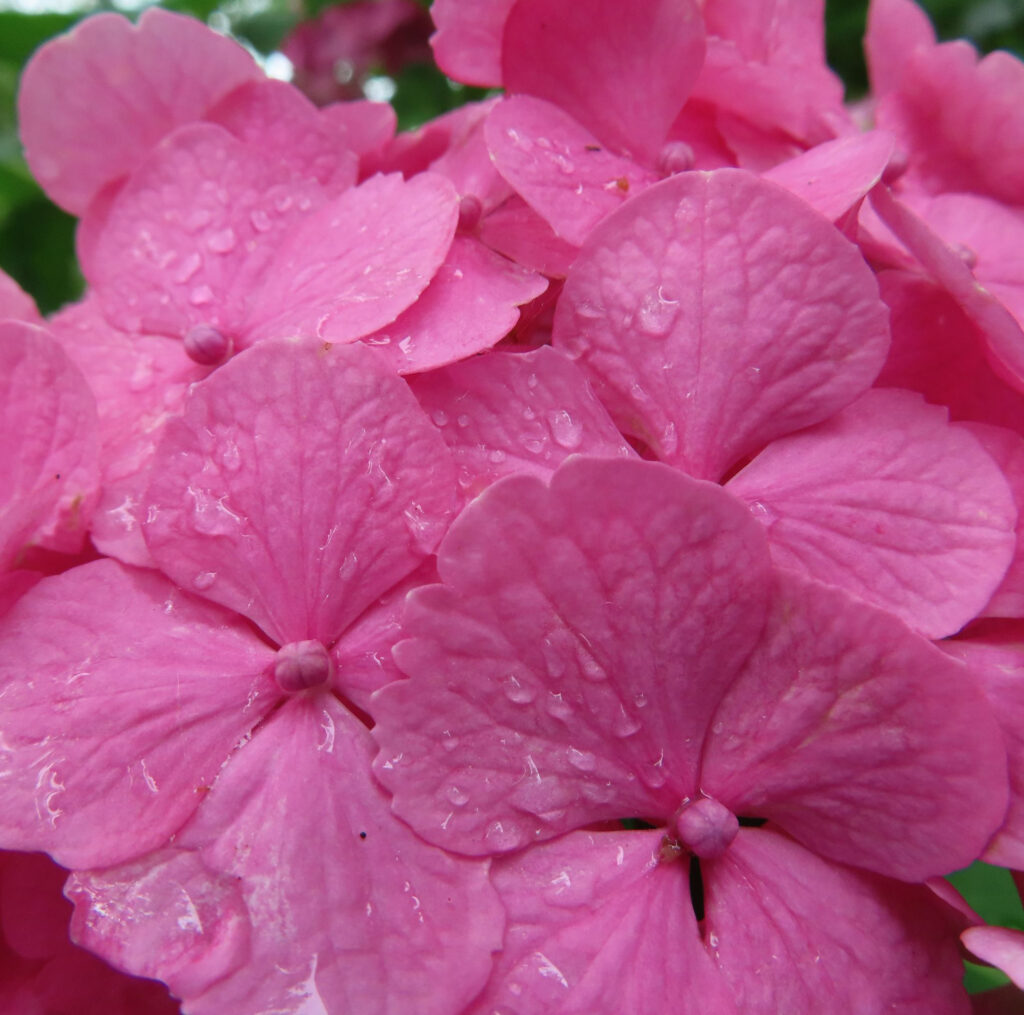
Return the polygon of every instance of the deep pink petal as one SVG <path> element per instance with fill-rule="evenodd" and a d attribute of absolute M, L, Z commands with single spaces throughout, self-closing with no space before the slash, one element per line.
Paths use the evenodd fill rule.
<path fill-rule="evenodd" d="M 519 319 L 519 307 L 540 295 L 549 284 L 545 278 L 495 253 L 470 236 L 455 236 L 444 262 L 418 300 L 394 321 L 366 338 L 367 343 L 383 349 L 400 374 L 418 373 L 456 362 L 491 348 L 507 335 Z"/>
<path fill-rule="evenodd" d="M 393 107 L 388 103 L 358 100 L 332 104 L 320 110 L 320 115 L 333 125 L 344 146 L 362 158 L 376 153 L 391 141 L 395 134 L 397 122 Z"/>
<path fill-rule="evenodd" d="M 441 539 L 455 498 L 454 470 L 449 452 L 403 382 L 365 346 L 328 346 L 312 340 L 264 342 L 234 359 L 193 390 L 182 417 L 167 424 L 147 494 L 146 540 L 158 565 L 183 586 L 248 616 L 279 644 L 315 638 L 329 645 L 370 604 L 416 567 Z"/>
<path fill-rule="evenodd" d="M 97 495 L 97 425 L 95 400 L 82 375 L 45 329 L 10 319 L 0 323 L 0 571 L 18 566 L 19 558 L 33 543 L 71 552 L 80 550 Z"/>
<path fill-rule="evenodd" d="M 437 28 L 430 40 L 438 66 L 452 79 L 466 83 L 486 87 L 498 87 L 502 86 L 501 59 L 501 41 L 507 16 L 515 0 L 437 0 L 431 5 L 430 14 Z"/>
<path fill-rule="evenodd" d="M 288 227 L 325 199 L 324 191 L 313 181 L 293 181 L 287 168 L 264 156 L 258 148 L 240 141 L 220 125 L 202 123 L 180 128 L 153 150 L 114 199 L 102 230 L 82 269 L 101 297 L 105 314 L 123 330 L 149 332 L 182 338 L 194 326 L 207 323 L 239 342 L 249 304 L 258 301 L 250 288 L 262 278 Z"/>
<path fill-rule="evenodd" d="M 964 662 L 990 701 L 1003 733 L 1009 761 L 1010 804 L 1004 823 L 984 853 L 988 862 L 1019 869 L 1024 867 L 1024 631 L 1018 626 L 1017 642 L 1008 644 L 981 639 L 954 639 L 943 642 L 942 646 L 951 656 Z"/>
<path fill-rule="evenodd" d="M 830 223 L 782 188 L 741 171 L 725 169 L 709 173 L 685 173 L 655 185 L 620 209 L 594 231 L 570 272 L 555 318 L 554 343 L 580 360 L 621 429 L 647 443 L 658 457 L 703 478 L 717 479 L 736 461 L 776 437 L 827 418 L 867 388 L 882 364 L 888 345 L 887 315 L 872 274 L 857 251 Z"/>
<path fill-rule="evenodd" d="M 245 343 L 292 334 L 308 334 L 332 342 L 352 341 L 389 324 L 415 301 L 441 266 L 453 239 L 458 214 L 457 197 L 451 184 L 440 175 L 425 173 L 406 181 L 395 175 L 375 177 L 319 208 L 305 223 L 290 232 L 274 255 L 273 270 L 262 280 L 249 309 Z"/>
<path fill-rule="evenodd" d="M 978 857 L 1006 810 L 1005 751 L 993 711 L 965 671 L 893 617 L 836 591 L 779 571 L 778 590 L 764 638 L 717 711 L 704 749 L 701 788 L 739 814 L 770 818 L 818 854 L 906 880 L 920 880 L 965 866 Z"/>
<path fill-rule="evenodd" d="M 668 816 L 694 789 L 695 768 L 707 719 L 760 634 L 766 579 L 766 548 L 754 522 L 726 493 L 654 463 L 577 457 L 554 473 L 549 488 L 533 476 L 511 476 L 488 488 L 457 519 L 439 550 L 438 567 L 443 584 L 412 593 L 405 625 L 411 639 L 395 647 L 396 662 L 412 678 L 386 687 L 373 698 L 378 777 L 395 793 L 395 810 L 432 842 L 472 854 L 501 852 L 599 820 L 633 816 Z"/>
<path fill-rule="evenodd" d="M 651 165 L 701 70 L 705 46 L 703 25 L 696 3 L 686 0 L 650 0 L 642 5 L 625 6 L 612 0 L 593 0 L 584 6 L 572 0 L 517 0 L 506 21 L 502 47 L 503 84 L 509 93 L 523 93 L 555 103 L 612 149 Z"/>
<path fill-rule="evenodd" d="M 50 42 L 36 53 L 23 74 L 19 95 L 19 125 L 28 163 L 48 195 L 67 210 L 80 215 L 103 186 L 135 170 L 151 148 L 176 127 L 199 119 L 218 98 L 244 82 L 263 76 L 251 58 L 239 45 L 192 19 L 157 8 L 145 11 L 136 26 L 120 15 L 103 14 L 83 20 L 73 31 Z"/>
<path fill-rule="evenodd" d="M 864 49 L 873 91 L 876 96 L 882 96 L 899 88 L 909 53 L 919 48 L 929 49 L 936 44 L 936 36 L 928 17 L 920 7 L 911 0 L 871 0 L 864 40 Z"/>
<path fill-rule="evenodd" d="M 272 705 L 276 695 L 262 672 L 274 656 L 244 623 L 214 606 L 184 594 L 160 575 L 101 560 L 44 581 L 22 598 L 3 620 L 0 671 L 4 689 L 3 735 L 5 776 L 0 785 L 3 842 L 11 848 L 45 849 L 68 867 L 115 864 L 163 843 L 190 814 L 236 743 Z"/>
<path fill-rule="evenodd" d="M 902 618 L 908 625 L 933 639 L 953 634 L 979 613 L 1001 582 L 1014 553 L 1016 508 L 1004 474 L 967 429 L 949 424 L 946 412 L 909 392 L 872 390 L 824 423 L 772 443 L 727 485 L 729 490 L 746 501 L 766 529 L 775 563 L 845 590 Z"/>
<path fill-rule="evenodd" d="M 495 862 L 491 877 L 507 910 L 509 923 L 504 946 L 489 984 L 466 1015 L 511 1011 L 555 1013 L 586 1012 L 590 1015 L 663 1015 L 668 998 L 677 1015 L 737 1015 L 731 993 L 703 944 L 690 900 L 686 858 L 659 864 L 660 832 L 578 832 Z"/>
<path fill-rule="evenodd" d="M 0 269 L 0 319 L 11 318 L 35 324 L 41 324 L 42 320 L 36 307 L 34 300 L 5 272 Z"/>
<path fill-rule="evenodd" d="M 537 271 L 552 278 L 564 278 L 579 249 L 558 237 L 547 222 L 518 196 L 514 196 L 483 218 L 479 225 L 477 233 L 481 241 L 519 264 Z"/>
<path fill-rule="evenodd" d="M 115 867 L 74 872 L 68 880 L 66 894 L 75 906 L 70 929 L 77 942 L 117 967 L 139 975 L 162 979 L 179 998 L 194 995 L 240 967 L 248 959 L 251 933 L 249 915 L 237 879 L 212 872 L 194 851 L 167 848 Z"/>
<path fill-rule="evenodd" d="M 485 124 L 485 133 L 491 156 L 499 171 L 512 186 L 551 226 L 557 236 L 573 245 L 580 245 L 598 223 L 631 196 L 641 191 L 657 180 L 657 175 L 631 159 L 607 150 L 596 137 L 558 106 L 544 100 L 523 95 L 505 99 L 492 110 Z"/>
<path fill-rule="evenodd" d="M 441 1015 L 461 1009 L 483 985 L 491 966 L 491 952 L 500 946 L 504 914 L 487 880 L 487 865 L 453 857 L 425 844 L 391 814 L 388 798 L 370 776 L 372 743 L 366 730 L 329 694 L 286 703 L 234 757 L 183 836 L 183 844 L 201 848 L 203 860 L 218 874 L 237 879 L 252 920 L 252 943 L 248 961 L 232 974 L 187 1001 L 192 1014 L 274 1010 L 296 1011 L 303 1001 L 308 1011 L 354 1011 L 374 1015 L 403 1011 L 413 997 L 417 1013 Z M 156 913 L 170 939 L 183 936 L 165 914 Z"/>
<path fill-rule="evenodd" d="M 561 352 L 546 346 L 525 354 L 499 351 L 417 377 L 412 386 L 417 399 L 440 430 L 457 463 L 460 486 L 469 498 L 506 474 L 525 473 L 546 477 L 572 453 L 609 457 L 629 457 L 633 454 L 592 392 L 580 370 Z"/>
<path fill-rule="evenodd" d="M 871 131 L 823 143 L 800 155 L 769 170 L 764 177 L 787 188 L 827 218 L 836 222 L 855 207 L 880 180 L 893 153 L 894 137 L 883 131 Z"/>
<path fill-rule="evenodd" d="M 705 866 L 706 903 L 705 940 L 744 1015 L 775 1015 L 782 1012 L 898 1012 L 902 1015 L 966 1015 L 971 1010 L 961 985 L 962 971 L 958 950 L 958 923 L 924 886 L 903 884 L 826 862 L 779 833 L 765 829 L 743 829 L 724 857 Z"/>

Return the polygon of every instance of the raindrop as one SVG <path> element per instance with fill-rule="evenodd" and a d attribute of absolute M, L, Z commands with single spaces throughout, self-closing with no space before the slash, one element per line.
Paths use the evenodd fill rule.
<path fill-rule="evenodd" d="M 213 301 L 214 295 L 210 287 L 204 284 L 193 289 L 189 295 L 189 302 L 194 306 L 202 306 L 208 304 Z"/>
<path fill-rule="evenodd" d="M 609 675 L 605 669 L 588 649 L 581 645 L 577 649 L 577 658 L 583 677 L 596 682 L 606 680 Z"/>
<path fill-rule="evenodd" d="M 571 160 L 560 154 L 556 154 L 552 156 L 552 161 L 563 174 L 570 175 L 575 172 L 575 165 Z"/>
<path fill-rule="evenodd" d="M 202 265 L 202 257 L 197 253 L 191 253 L 181 264 L 172 277 L 173 282 L 177 284 L 186 284 L 200 269 Z"/>
<path fill-rule="evenodd" d="M 470 423 L 470 417 L 466 414 L 460 414 L 456 421 L 459 427 L 466 428 Z"/>
<path fill-rule="evenodd" d="M 226 254 L 235 249 L 237 242 L 237 238 L 233 229 L 230 227 L 219 231 L 210 236 L 207 242 L 208 248 L 213 252 L 219 254 Z"/>
<path fill-rule="evenodd" d="M 194 577 L 192 584 L 198 591 L 203 591 L 211 587 L 217 576 L 215 572 L 201 572 Z"/>
<path fill-rule="evenodd" d="M 572 714 L 572 707 L 565 701 L 561 692 L 556 693 L 552 692 L 548 692 L 547 709 L 548 713 L 554 718 L 564 721 L 568 720 Z"/>
<path fill-rule="evenodd" d="M 596 765 L 596 759 L 595 755 L 587 751 L 581 751 L 575 748 L 570 747 L 567 752 L 567 757 L 570 764 L 578 770 L 586 772 L 592 771 Z"/>
<path fill-rule="evenodd" d="M 223 466 L 230 472 L 237 472 L 241 465 L 241 457 L 238 446 L 232 441 L 226 441 L 220 450 L 220 459 Z"/>
<path fill-rule="evenodd" d="M 568 411 L 564 409 L 548 413 L 548 420 L 554 440 L 562 447 L 568 450 L 574 450 L 582 444 L 583 430 L 582 424 L 572 418 Z"/>
<path fill-rule="evenodd" d="M 268 232 L 272 227 L 272 222 L 268 214 L 263 209 L 255 209 L 250 216 L 250 220 L 254 229 L 259 232 Z"/>
<path fill-rule="evenodd" d="M 506 458 L 505 452 L 499 449 L 494 449 L 489 453 L 488 458 L 491 463 L 496 464 L 500 464 L 504 462 Z"/>
<path fill-rule="evenodd" d="M 522 842 L 522 836 L 519 830 L 511 824 L 506 825 L 499 821 L 495 821 L 490 824 L 485 832 L 484 838 L 496 850 L 502 851 L 516 849 Z"/>
<path fill-rule="evenodd" d="M 642 769 L 640 773 L 641 780 L 651 789 L 659 789 L 663 787 L 667 780 L 667 776 L 662 767 L 660 764 L 653 764 Z"/>
<path fill-rule="evenodd" d="M 528 685 L 522 684 L 514 674 L 508 674 L 503 681 L 503 687 L 506 697 L 512 702 L 516 704 L 529 704 L 535 699 L 536 693 L 534 689 Z"/>
<path fill-rule="evenodd" d="M 612 724 L 612 731 L 616 737 L 623 739 L 633 735 L 641 729 L 642 723 L 635 717 L 629 714 L 621 704 Z"/>
<path fill-rule="evenodd" d="M 461 807 L 467 804 L 469 800 L 469 795 L 456 785 L 452 784 L 446 791 L 446 797 L 454 806 Z"/>
<path fill-rule="evenodd" d="M 522 442 L 525 449 L 532 454 L 539 454 L 545 449 L 545 444 L 543 440 L 535 438 L 524 438 Z"/>
<path fill-rule="evenodd" d="M 647 702 L 646 695 L 641 692 L 634 695 L 634 702 L 637 708 L 642 708 L 646 706 Z"/>
<path fill-rule="evenodd" d="M 642 332 L 653 337 L 663 337 L 668 334 L 675 319 L 678 306 L 678 300 L 667 299 L 660 286 L 656 291 L 647 293 L 642 300 L 637 317 L 638 326 Z"/>
<path fill-rule="evenodd" d="M 439 427 L 445 426 L 449 420 L 447 413 L 442 410 L 436 410 L 431 414 L 431 418 L 434 424 Z"/>

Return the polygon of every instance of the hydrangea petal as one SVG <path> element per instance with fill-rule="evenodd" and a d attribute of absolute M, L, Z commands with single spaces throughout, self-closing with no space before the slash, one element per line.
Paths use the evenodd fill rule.
<path fill-rule="evenodd" d="M 697 5 L 691 0 L 650 0 L 642 5 L 626 7 L 614 0 L 594 0 L 584 6 L 572 0 L 517 0 L 506 21 L 502 44 L 502 82 L 509 93 L 524 93 L 553 102 L 613 149 L 651 165 L 700 72 L 705 52 L 704 28 Z"/>
<path fill-rule="evenodd" d="M 248 958 L 250 939 L 249 917 L 237 879 L 210 872 L 196 852 L 169 848 L 116 867 L 73 872 L 64 891 L 75 906 L 70 929 L 77 942 L 117 967 L 139 975 L 164 980 L 176 996 L 183 997 L 197 993 L 241 966 Z"/>
<path fill-rule="evenodd" d="M 662 1015 L 668 997 L 677 1015 L 738 1015 L 731 993 L 705 949 L 690 901 L 686 859 L 668 865 L 657 862 L 662 832 L 595 832 L 578 831 L 494 863 L 492 880 L 508 912 L 509 923 L 504 947 L 487 987 L 466 1015 L 490 1015 L 494 1012 L 518 1011 L 554 1013 L 586 1012 L 592 1015 Z"/>
<path fill-rule="evenodd" d="M 753 519 L 725 492 L 654 463 L 574 457 L 553 474 L 549 488 L 533 476 L 510 476 L 488 488 L 456 520 L 438 552 L 438 570 L 444 585 L 417 590 L 410 597 L 405 625 L 411 639 L 395 647 L 396 662 L 412 678 L 386 687 L 373 698 L 374 735 L 381 747 L 374 770 L 395 796 L 395 810 L 430 841 L 471 854 L 501 852 L 598 820 L 669 813 L 692 791 L 706 721 L 760 634 L 766 587 L 766 547 Z"/>
<path fill-rule="evenodd" d="M 7 273 L 0 270 L 0 319 L 12 318 L 34 324 L 41 324 L 42 320 L 37 309 L 34 300 Z"/>
<path fill-rule="evenodd" d="M 11 320 L 0 322 L 0 492 L 0 571 L 17 565 L 19 556 L 32 542 L 72 551 L 80 549 L 97 492 L 97 429 L 95 401 L 80 371 L 75 367 L 56 342 L 42 327 Z"/>
<path fill-rule="evenodd" d="M 579 250 L 556 235 L 548 223 L 518 196 L 513 196 L 481 220 L 477 233 L 479 239 L 493 249 L 520 264 L 552 278 L 564 278 Z"/>
<path fill-rule="evenodd" d="M 717 710 L 704 750 L 701 787 L 736 813 L 769 818 L 820 855 L 906 880 L 920 880 L 965 866 L 977 857 L 1001 821 L 1006 810 L 1005 751 L 992 709 L 962 669 L 893 617 L 836 591 L 781 571 L 765 637 Z"/>
<path fill-rule="evenodd" d="M 186 1003 L 191 1014 L 275 1010 L 287 1012 L 351 1010 L 373 1015 L 400 1011 L 414 997 L 417 1013 L 441 1015 L 461 1009 L 483 985 L 491 966 L 491 952 L 500 946 L 504 914 L 487 880 L 487 864 L 455 858 L 423 843 L 391 814 L 387 797 L 370 776 L 371 741 L 366 730 L 329 695 L 287 702 L 233 759 L 182 838 L 216 871 L 238 880 L 252 921 L 252 949 L 246 964 Z"/>
<path fill-rule="evenodd" d="M 430 40 L 438 66 L 451 78 L 469 84 L 485 87 L 498 87 L 502 86 L 501 59 L 501 41 L 507 16 L 516 0 L 437 0 L 431 5 L 430 14 L 437 28 Z"/>
<path fill-rule="evenodd" d="M 594 395 L 579 369 L 562 353 L 547 346 L 525 353 L 498 351 L 419 376 L 413 384 L 413 391 L 452 451 L 459 471 L 459 484 L 470 498 L 504 475 L 523 473 L 546 477 L 571 454 L 628 457 L 633 454 Z"/>
<path fill-rule="evenodd" d="M 931 639 L 954 634 L 982 609 L 1001 582 L 1014 553 L 1016 508 L 1002 472 L 968 430 L 949 424 L 945 410 L 927 405 L 920 396 L 909 392 L 872 390 L 824 423 L 774 442 L 729 482 L 726 488 L 749 503 L 756 517 L 765 525 L 773 558 L 778 564 L 839 587 L 894 614 Z"/>
<path fill-rule="evenodd" d="M 856 249 L 826 220 L 784 189 L 739 170 L 722 169 L 709 173 L 685 173 L 655 185 L 608 218 L 592 233 L 569 274 L 555 317 L 554 342 L 580 360 L 621 429 L 647 443 L 658 457 L 703 478 L 717 479 L 735 462 L 778 436 L 825 419 L 867 388 L 882 365 L 888 346 L 887 316 L 871 272 Z"/>
<path fill-rule="evenodd" d="M 136 27 L 121 15 L 101 14 L 82 21 L 72 32 L 48 43 L 35 54 L 23 73 L 18 101 L 21 136 L 32 173 L 53 200 L 72 213 L 80 215 L 103 186 L 134 171 L 152 147 L 176 127 L 199 119 L 216 100 L 242 83 L 263 76 L 250 56 L 237 44 L 192 19 L 156 7 L 143 13 Z"/>
<path fill-rule="evenodd" d="M 936 36 L 928 17 L 912 0 L 870 0 L 864 43 L 865 54 L 873 91 L 879 97 L 899 88 L 901 78 L 906 67 L 907 54 L 919 48 L 932 48 L 936 42 Z"/>
<path fill-rule="evenodd" d="M 246 342 L 292 334 L 311 334 L 330 342 L 350 342 L 388 324 L 411 305 L 430 282 L 447 255 L 457 224 L 458 202 L 453 186 L 438 174 L 423 173 L 406 182 L 396 175 L 375 177 L 328 203 L 301 225 L 290 232 L 275 255 L 273 270 L 261 283 L 250 306 Z"/>
<path fill-rule="evenodd" d="M 20 600 L 3 620 L 0 674 L 4 689 L 3 737 L 5 778 L 0 782 L 3 843 L 10 848 L 45 849 L 69 868 L 115 864 L 159 845 L 187 818 L 235 745 L 270 706 L 274 697 L 261 673 L 274 656 L 246 625 L 215 607 L 180 592 L 162 576 L 101 559 L 42 582 Z"/>
<path fill-rule="evenodd" d="M 211 325 L 238 340 L 252 296 L 250 287 L 261 275 L 286 229 L 324 198 L 316 182 L 290 180 L 287 171 L 216 124 L 202 123 L 180 128 L 153 151 L 114 199 L 83 271 L 100 296 L 106 315 L 122 329 L 183 337 L 192 326 Z"/>
<path fill-rule="evenodd" d="M 1018 988 L 1024 989 L 1024 932 L 1004 927 L 979 926 L 968 928 L 961 936 L 966 947 L 981 960 L 996 967 L 1006 973 Z"/>
<path fill-rule="evenodd" d="M 507 335 L 519 318 L 519 307 L 540 295 L 547 287 L 547 279 L 495 253 L 473 238 L 456 235 L 443 263 L 418 300 L 389 325 L 366 337 L 368 344 L 383 348 L 400 374 L 417 373 L 458 361 L 491 348 Z"/>
<path fill-rule="evenodd" d="M 737 1009 L 747 1015 L 775 1015 L 780 1012 L 868 1012 L 897 1011 L 911 1015 L 967 1015 L 971 1008 L 962 987 L 956 921 L 924 886 L 902 884 L 826 862 L 777 832 L 767 829 L 742 829 L 725 856 L 705 866 L 706 913 L 703 933 L 718 966 L 734 993 Z"/>
<path fill-rule="evenodd" d="M 550 102 L 524 95 L 507 98 L 494 107 L 484 127 L 489 150 L 498 170 L 512 186 L 551 226 L 557 236 L 573 245 L 580 246 L 598 222 L 623 204 L 628 196 L 638 193 L 657 180 L 655 174 L 632 160 L 605 149 L 595 136 L 581 126 L 566 112 Z"/>
<path fill-rule="evenodd" d="M 418 565 L 442 537 L 455 497 L 454 469 L 447 449 L 403 382 L 365 346 L 327 346 L 314 340 L 264 341 L 222 367 L 190 394 L 182 418 L 170 420 L 158 450 L 147 496 L 146 538 L 154 560 L 180 584 L 249 617 L 279 644 L 312 638 L 330 645 L 365 608 Z"/>

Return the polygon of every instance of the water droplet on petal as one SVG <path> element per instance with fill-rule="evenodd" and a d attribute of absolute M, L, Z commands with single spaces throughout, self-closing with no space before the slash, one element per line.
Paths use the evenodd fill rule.
<path fill-rule="evenodd" d="M 548 692 L 548 699 L 546 703 L 546 707 L 549 714 L 554 718 L 564 721 L 568 720 L 572 715 L 572 707 L 565 701 L 561 692 Z"/>
<path fill-rule="evenodd" d="M 640 330 L 644 333 L 653 337 L 663 337 L 668 334 L 674 322 L 678 308 L 678 301 L 667 298 L 661 287 L 644 295 L 637 316 L 637 323 Z"/>
<path fill-rule="evenodd" d="M 272 227 L 272 221 L 266 211 L 259 209 L 255 209 L 250 216 L 250 220 L 254 229 L 259 232 L 264 232 L 269 231 Z"/>
<path fill-rule="evenodd" d="M 459 787 L 453 784 L 448 787 L 445 794 L 447 798 L 454 806 L 461 807 L 466 805 L 469 800 L 469 795 Z"/>
<path fill-rule="evenodd" d="M 573 419 L 569 412 L 563 409 L 548 413 L 548 420 L 554 441 L 567 450 L 574 450 L 581 445 L 583 436 L 583 428 L 581 423 Z"/>
<path fill-rule="evenodd" d="M 567 757 L 570 764 L 574 767 L 581 771 L 592 771 L 596 765 L 596 758 L 594 754 L 588 751 L 581 751 L 575 748 L 570 747 L 567 752 Z"/>
<path fill-rule="evenodd" d="M 192 253 L 182 262 L 178 269 L 172 276 L 173 282 L 177 284 L 186 284 L 200 269 L 202 265 L 202 257 L 197 253 Z"/>
<path fill-rule="evenodd" d="M 208 571 L 197 574 L 193 579 L 192 584 L 198 591 L 203 591 L 211 587 L 215 581 L 217 576 L 215 572 Z"/>
<path fill-rule="evenodd" d="M 442 410 L 436 410 L 431 414 L 431 418 L 434 424 L 439 427 L 445 426 L 449 420 L 447 413 Z"/>
<path fill-rule="evenodd" d="M 212 302 L 214 298 L 213 290 L 206 284 L 196 287 L 189 293 L 189 301 L 192 306 L 201 306 L 206 305 Z"/>
<path fill-rule="evenodd" d="M 641 729 L 642 724 L 638 719 L 627 712 L 621 704 L 612 722 L 612 731 L 615 736 L 623 739 L 633 735 Z"/>
<path fill-rule="evenodd" d="M 484 837 L 493 849 L 503 851 L 515 849 L 522 844 L 523 837 L 519 829 L 508 822 L 495 821 L 490 824 L 485 832 Z"/>
<path fill-rule="evenodd" d="M 523 684 L 514 674 L 508 674 L 503 681 L 503 689 L 506 696 L 510 701 L 516 704 L 529 704 L 536 698 L 536 691 L 528 684 Z"/>
<path fill-rule="evenodd" d="M 212 234 L 208 239 L 207 244 L 208 248 L 213 252 L 219 254 L 225 254 L 231 252 L 235 247 L 237 243 L 237 238 L 233 229 L 229 227 Z"/>
<path fill-rule="evenodd" d="M 457 418 L 456 422 L 458 426 L 464 428 L 470 425 L 470 417 L 466 414 L 460 414 Z"/>

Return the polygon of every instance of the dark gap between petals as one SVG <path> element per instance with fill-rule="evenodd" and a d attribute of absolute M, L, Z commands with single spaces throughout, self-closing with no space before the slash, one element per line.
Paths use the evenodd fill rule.
<path fill-rule="evenodd" d="M 755 817 L 750 817 L 738 816 L 738 822 L 741 827 L 759 828 L 763 826 L 767 823 L 767 819 Z"/>
<path fill-rule="evenodd" d="M 695 916 L 698 923 L 703 922 L 705 915 L 705 894 L 703 877 L 699 858 L 691 854 L 689 866 L 689 885 L 691 901 Z"/>

